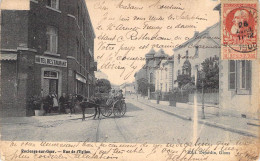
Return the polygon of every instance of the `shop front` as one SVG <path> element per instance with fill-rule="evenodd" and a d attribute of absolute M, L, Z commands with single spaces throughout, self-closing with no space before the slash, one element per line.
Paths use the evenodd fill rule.
<path fill-rule="evenodd" d="M 56 94 L 59 98 L 62 94 L 62 91 L 64 91 L 62 83 L 63 83 L 63 80 L 67 80 L 64 77 L 66 72 L 67 66 L 67 60 L 43 56 L 36 56 L 35 59 L 35 63 L 37 64 L 41 71 L 41 95 L 42 97 L 46 97 L 49 93 Z"/>

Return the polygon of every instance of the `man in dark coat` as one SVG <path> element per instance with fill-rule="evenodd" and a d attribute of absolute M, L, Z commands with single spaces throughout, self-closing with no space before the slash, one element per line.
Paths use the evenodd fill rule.
<path fill-rule="evenodd" d="M 50 113 L 53 105 L 53 99 L 51 93 L 48 94 L 50 95 L 46 96 L 46 98 L 44 100 L 44 106 L 43 107 L 45 111 L 45 114 Z"/>
<path fill-rule="evenodd" d="M 63 93 L 61 97 L 59 99 L 60 109 L 60 113 L 66 113 L 65 109 L 66 107 L 68 98 L 66 97 L 66 93 Z"/>

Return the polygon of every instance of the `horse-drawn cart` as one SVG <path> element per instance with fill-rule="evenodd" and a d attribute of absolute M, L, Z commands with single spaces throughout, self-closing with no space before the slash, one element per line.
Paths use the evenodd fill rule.
<path fill-rule="evenodd" d="M 83 96 L 79 95 L 76 96 L 76 97 L 78 104 L 82 110 L 82 114 L 83 114 L 82 120 L 85 120 L 85 110 L 88 109 L 95 109 L 94 115 L 90 116 L 95 118 L 98 113 L 98 118 L 100 117 L 100 113 L 105 117 L 110 117 L 112 114 L 113 113 L 115 117 L 121 117 L 125 115 L 127 107 L 126 108 L 126 104 L 124 98 L 122 99 L 117 99 L 119 98 L 115 97 L 112 102 L 113 103 L 107 104 L 108 97 L 104 96 L 100 95 L 102 96 L 97 95 L 97 96 L 91 99 L 84 98 Z"/>

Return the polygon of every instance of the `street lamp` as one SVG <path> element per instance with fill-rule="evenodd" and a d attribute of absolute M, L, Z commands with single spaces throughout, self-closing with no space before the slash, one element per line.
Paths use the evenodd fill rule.
<path fill-rule="evenodd" d="M 201 72 L 202 86 L 202 119 L 205 119 L 204 106 L 204 86 L 205 72 L 203 71 Z"/>

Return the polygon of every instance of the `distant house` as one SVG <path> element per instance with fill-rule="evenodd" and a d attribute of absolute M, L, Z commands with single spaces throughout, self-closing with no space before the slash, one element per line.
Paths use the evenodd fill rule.
<path fill-rule="evenodd" d="M 136 93 L 135 86 L 135 82 L 131 82 L 133 83 L 124 83 L 120 85 L 120 89 L 122 90 L 124 95 L 127 95 Z"/>
<path fill-rule="evenodd" d="M 219 36 L 220 32 L 219 27 L 220 29 L 220 23 L 216 23 L 216 24 L 199 33 L 200 32 L 195 32 L 193 37 L 176 48 L 173 49 L 174 53 L 174 76 L 173 78 L 175 82 L 173 87 L 178 87 L 178 83 L 176 81 L 178 76 L 181 75 L 187 75 L 193 77 L 197 74 L 197 71 L 200 71 L 202 67 L 201 64 L 206 58 L 215 57 L 219 57 L 220 53 L 220 41 Z"/>
<path fill-rule="evenodd" d="M 157 53 L 153 48 L 145 55 L 146 61 L 146 62 L 142 68 L 137 72 L 135 74 L 135 84 L 137 92 L 140 87 L 138 87 L 138 82 L 145 82 L 151 85 L 149 86 L 151 87 L 155 87 L 156 75 L 156 70 L 159 68 L 160 62 L 168 57 L 168 55 L 164 53 L 163 49 L 160 49 Z M 147 91 L 148 98 L 150 98 L 150 94 L 152 91 L 153 93 L 155 88 L 148 88 Z"/>
<path fill-rule="evenodd" d="M 159 67 L 156 71 L 156 76 L 155 91 L 168 92 L 172 90 L 173 88 L 173 68 L 174 70 L 173 65 L 174 65 L 173 56 L 171 57 L 166 57 L 168 58 L 163 60 L 159 63 Z"/>

